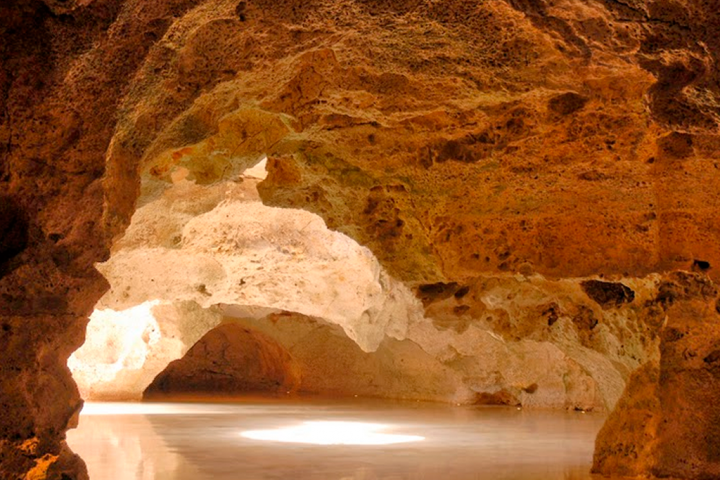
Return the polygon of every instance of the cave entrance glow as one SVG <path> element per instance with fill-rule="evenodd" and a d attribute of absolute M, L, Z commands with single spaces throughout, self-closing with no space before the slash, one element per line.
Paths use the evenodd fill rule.
<path fill-rule="evenodd" d="M 370 251 L 345 235 L 329 230 L 319 216 L 303 210 L 273 208 L 262 204 L 256 187 L 267 176 L 265 156 L 238 177 L 208 185 L 192 180 L 184 167 L 177 167 L 159 187 L 146 178 L 139 206 L 125 235 L 115 243 L 110 259 L 97 267 L 112 285 L 91 316 L 85 344 L 70 357 L 68 364 L 85 400 L 136 400 L 145 395 L 208 393 L 223 395 L 261 394 L 284 395 L 298 391 L 351 395 L 359 393 L 347 387 L 324 386 L 316 379 L 327 374 L 298 360 L 296 340 L 321 327 L 334 339 L 333 349 L 353 349 L 353 356 L 376 350 L 387 336 L 402 339 L 411 320 L 423 317 L 421 305 L 408 288 L 388 275 Z M 328 341 L 318 338 L 312 348 L 321 350 Z M 219 357 L 213 352 L 229 352 L 231 356 Z M 188 359 L 168 365 L 188 354 Z M 270 329 L 280 324 L 284 331 Z"/>

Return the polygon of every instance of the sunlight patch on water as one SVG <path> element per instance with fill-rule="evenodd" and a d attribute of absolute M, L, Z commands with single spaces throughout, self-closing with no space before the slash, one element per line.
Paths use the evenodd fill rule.
<path fill-rule="evenodd" d="M 421 441 L 425 439 L 421 436 L 393 434 L 377 432 L 388 428 L 388 425 L 359 422 L 327 421 L 307 421 L 300 425 L 268 430 L 257 430 L 242 432 L 243 437 L 256 440 L 323 445 L 385 445 Z"/>

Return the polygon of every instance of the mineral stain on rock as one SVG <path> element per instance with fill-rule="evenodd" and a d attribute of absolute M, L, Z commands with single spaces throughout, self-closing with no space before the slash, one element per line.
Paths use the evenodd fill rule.
<path fill-rule="evenodd" d="M 417 296 L 422 300 L 423 304 L 427 305 L 434 302 L 452 297 L 463 289 L 455 282 L 447 283 L 439 282 L 437 283 L 420 285 L 417 290 Z M 462 298 L 467 292 L 463 293 L 461 292 L 460 296 L 456 298 Z"/>
<path fill-rule="evenodd" d="M 582 290 L 592 299 L 605 309 L 618 307 L 626 303 L 630 303 L 634 300 L 635 294 L 632 289 L 621 283 L 608 282 L 597 280 L 586 280 L 581 283 Z"/>
<path fill-rule="evenodd" d="M 563 116 L 572 114 L 582 109 L 588 101 L 586 97 L 574 92 L 568 92 L 553 97 L 549 100 L 548 105 L 549 109 L 554 112 Z"/>

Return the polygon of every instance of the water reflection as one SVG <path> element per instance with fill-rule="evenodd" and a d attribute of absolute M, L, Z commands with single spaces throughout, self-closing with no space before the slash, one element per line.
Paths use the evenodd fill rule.
<path fill-rule="evenodd" d="M 86 461 L 92 480 L 221 480 L 225 479 L 372 480 L 488 479 L 499 480 L 588 480 L 595 435 L 604 420 L 603 416 L 568 412 L 543 412 L 498 408 L 452 407 L 428 404 L 389 404 L 367 402 L 363 403 L 262 404 L 88 404 L 82 414 L 79 428 L 68 433 L 68 443 Z M 309 424 L 329 426 L 328 422 L 351 422 L 355 425 L 380 424 L 384 429 L 371 432 L 424 437 L 423 441 L 407 443 L 349 445 L 343 444 L 276 443 L 243 437 L 241 431 L 275 431 Z M 346 425 L 344 433 L 354 436 L 351 428 Z"/>

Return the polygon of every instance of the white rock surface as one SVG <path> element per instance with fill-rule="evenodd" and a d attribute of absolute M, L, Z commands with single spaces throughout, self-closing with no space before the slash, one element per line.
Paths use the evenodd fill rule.
<path fill-rule="evenodd" d="M 161 304 L 158 300 L 138 305 L 122 311 L 116 311 L 109 309 L 97 310 L 91 315 L 84 345 L 72 354 L 67 362 L 83 398 L 98 400 L 139 400 L 145 388 L 171 361 L 182 357 L 205 333 L 213 328 L 223 319 L 218 310 L 203 309 L 191 302 L 172 304 Z"/>
<path fill-rule="evenodd" d="M 254 182 L 246 179 L 245 184 L 227 183 L 225 197 L 212 209 L 193 217 L 173 196 L 185 196 L 194 188 L 182 179 L 163 199 L 141 207 L 133 220 L 128 238 L 106 263 L 97 266 L 110 281 L 112 288 L 101 301 L 101 305 L 122 310 L 149 301 L 192 301 L 204 307 L 222 304 L 260 307 L 296 312 L 338 325 L 365 351 L 375 350 L 386 334 L 403 339 L 408 323 L 422 317 L 422 306 L 407 287 L 389 277 L 369 250 L 343 234 L 328 230 L 320 216 L 304 211 L 265 207 L 249 191 Z M 167 237 L 176 237 L 181 232 L 176 246 L 168 246 Z"/>
<path fill-rule="evenodd" d="M 376 350 L 386 335 L 402 339 L 409 324 L 422 317 L 422 306 L 409 289 L 386 274 L 370 251 L 342 234 L 328 230 L 320 217 L 305 211 L 265 207 L 259 200 L 256 187 L 264 167 L 261 163 L 241 181 L 200 187 L 178 175 L 170 188 L 138 209 L 126 234 L 117 244 L 110 260 L 97 266 L 110 282 L 112 288 L 101 300 L 90 320 L 85 344 L 70 358 L 68 364 L 84 397 L 94 399 L 139 399 L 149 383 L 170 362 L 183 356 L 194 343 L 220 322 L 222 315 L 240 311 L 245 318 L 261 318 L 273 312 L 290 311 L 314 317 L 338 326 L 365 351 Z"/>

